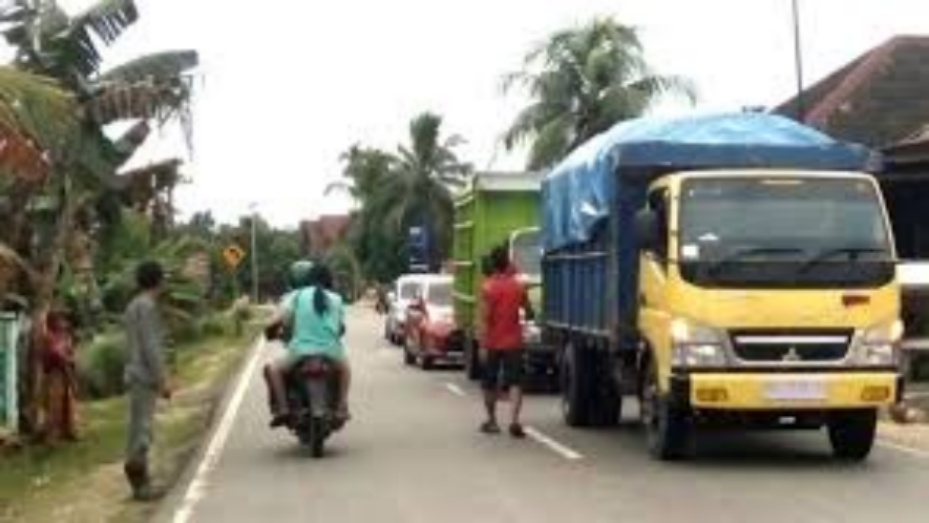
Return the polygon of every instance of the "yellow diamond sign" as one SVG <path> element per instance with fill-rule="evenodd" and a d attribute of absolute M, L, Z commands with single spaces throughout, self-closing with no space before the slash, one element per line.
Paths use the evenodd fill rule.
<path fill-rule="evenodd" d="M 237 268 L 245 257 L 246 253 L 242 248 L 237 245 L 233 244 L 227 247 L 222 251 L 222 255 L 228 267 L 233 270 Z"/>

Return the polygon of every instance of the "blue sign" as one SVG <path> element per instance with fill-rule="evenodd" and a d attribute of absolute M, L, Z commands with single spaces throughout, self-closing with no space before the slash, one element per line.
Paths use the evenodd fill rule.
<path fill-rule="evenodd" d="M 409 265 L 410 272 L 427 272 L 429 269 L 429 236 L 427 228 L 420 226 L 414 226 L 409 228 L 408 237 Z"/>

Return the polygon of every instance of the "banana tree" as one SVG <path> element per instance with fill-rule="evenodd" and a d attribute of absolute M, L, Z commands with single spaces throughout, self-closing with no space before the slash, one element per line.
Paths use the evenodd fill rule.
<path fill-rule="evenodd" d="M 35 115 L 24 123 L 29 138 L 40 154 L 23 154 L 23 147 L 9 149 L 10 163 L 20 163 L 35 181 L 10 183 L 11 215 L 23 218 L 13 229 L 15 240 L 10 251 L 18 253 L 33 274 L 28 287 L 29 311 L 39 321 L 54 298 L 59 276 L 73 265 L 81 265 L 88 257 L 78 254 L 80 260 L 68 259 L 69 247 L 83 242 L 77 240 L 91 235 L 94 222 L 119 216 L 118 212 L 77 220 L 100 208 L 100 201 L 108 194 L 121 192 L 118 171 L 149 136 L 151 124 L 160 125 L 179 119 L 190 138 L 190 101 L 193 82 L 188 72 L 197 65 L 197 53 L 190 51 L 154 54 L 102 73 L 101 45 L 112 45 L 140 16 L 133 0 L 102 0 L 83 12 L 71 16 L 53 0 L 13 0 L 0 9 L 0 33 L 16 51 L 15 66 L 19 69 L 54 78 L 69 93 L 69 102 L 80 106 L 70 121 L 56 118 L 51 105 L 43 115 L 43 104 L 28 104 Z M 103 131 L 108 124 L 129 120 L 136 124 L 118 140 L 111 140 Z M 10 108 L 31 101 L 21 96 L 11 101 Z M 0 133 L 5 128 L 7 114 L 0 111 Z M 0 92 L 16 83 L 0 80 Z M 32 357 L 30 376 L 35 374 L 37 358 Z M 58 129 L 73 120 L 77 128 Z M 0 148 L 0 165 L 4 165 L 4 149 Z"/>

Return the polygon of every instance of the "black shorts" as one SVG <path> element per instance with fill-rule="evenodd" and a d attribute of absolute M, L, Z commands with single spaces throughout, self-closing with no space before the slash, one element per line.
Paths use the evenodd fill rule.
<path fill-rule="evenodd" d="M 487 350 L 487 355 L 482 368 L 482 383 L 484 390 L 495 390 L 501 386 L 505 389 L 515 386 L 522 386 L 524 366 L 524 350 Z"/>

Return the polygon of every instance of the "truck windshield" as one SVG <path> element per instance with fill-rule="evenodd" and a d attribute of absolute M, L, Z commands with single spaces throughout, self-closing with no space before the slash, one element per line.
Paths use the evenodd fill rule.
<path fill-rule="evenodd" d="M 679 257 L 682 274 L 688 281 L 703 286 L 820 287 L 867 287 L 889 283 L 894 273 L 892 251 L 882 208 L 873 183 L 859 179 L 707 178 L 688 180 L 683 183 L 679 224 Z"/>
<path fill-rule="evenodd" d="M 538 276 L 541 272 L 541 258 L 542 254 L 541 245 L 541 238 L 538 230 L 519 232 L 513 237 L 511 245 L 513 261 L 519 271 L 524 274 L 531 276 Z"/>
<path fill-rule="evenodd" d="M 429 285 L 426 299 L 428 303 L 435 306 L 444 307 L 452 305 L 452 287 L 450 283 L 434 283 Z"/>

